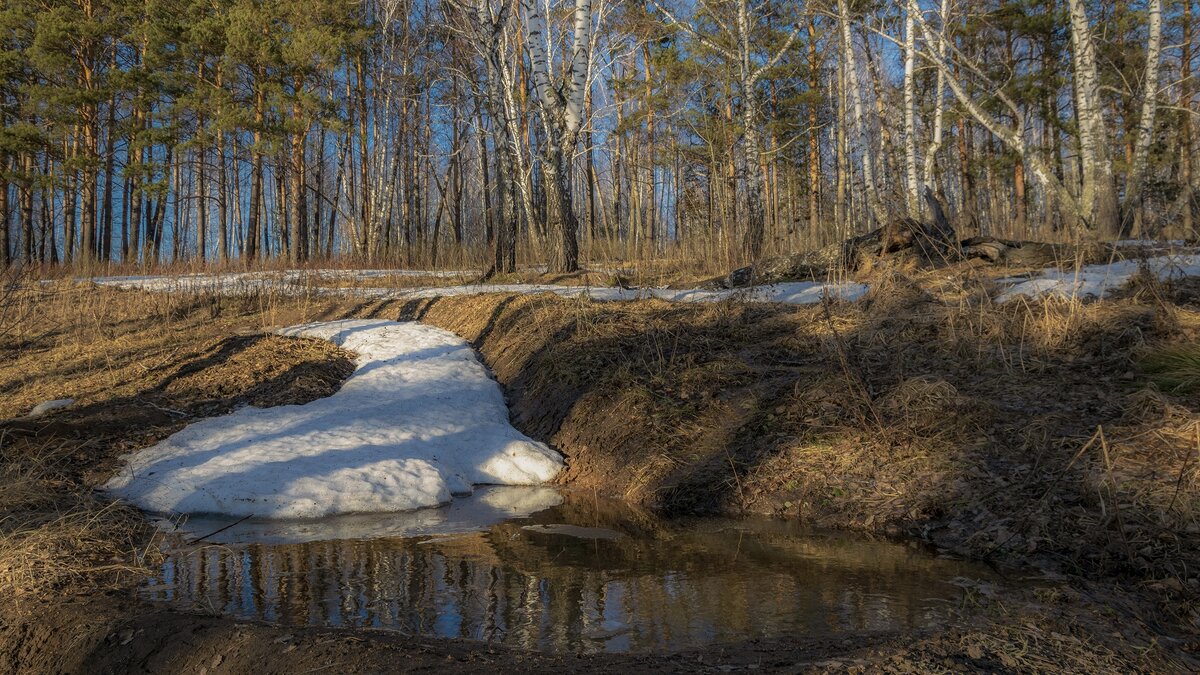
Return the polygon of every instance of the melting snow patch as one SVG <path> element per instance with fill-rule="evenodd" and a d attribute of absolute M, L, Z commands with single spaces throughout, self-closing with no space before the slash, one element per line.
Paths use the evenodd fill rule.
<path fill-rule="evenodd" d="M 75 403 L 74 399 L 68 398 L 46 401 L 37 405 L 28 413 L 27 417 L 39 417 L 49 412 L 69 407 Z"/>
<path fill-rule="evenodd" d="M 564 465 L 561 455 L 520 433 L 510 425 L 502 393 L 466 342 L 451 333 L 418 323 L 353 320 L 305 325 L 282 330 L 283 335 L 321 338 L 358 353 L 355 371 L 336 394 L 304 405 L 240 409 L 229 415 L 196 422 L 154 447 L 126 456 L 127 467 L 104 487 L 145 510 L 162 513 L 206 513 L 267 518 L 313 518 L 340 514 L 406 511 L 448 503 L 452 494 L 469 494 L 475 484 L 535 485 L 552 479 Z"/>
<path fill-rule="evenodd" d="M 1020 296 L 1032 297 L 1045 294 L 1050 294 L 1068 298 L 1091 299 L 1101 298 L 1129 283 L 1137 274 L 1142 265 L 1160 281 L 1200 275 L 1200 255 L 1155 256 L 1144 260 L 1124 260 L 1106 264 L 1084 266 L 1076 270 L 1045 269 L 1039 276 L 1028 278 L 1018 277 L 1003 279 L 998 283 L 1013 285 L 997 296 L 997 302 L 1003 303 Z"/>
<path fill-rule="evenodd" d="M 596 287 L 526 284 L 493 284 L 434 287 L 415 289 L 353 289 L 354 292 L 381 298 L 404 299 L 446 297 L 486 293 L 532 294 L 541 293 L 553 293 L 565 297 L 583 297 L 598 301 L 627 301 L 652 298 L 676 302 L 713 302 L 731 299 L 792 304 L 816 304 L 826 297 L 851 301 L 861 298 L 869 288 L 863 283 L 789 282 L 766 286 L 728 290 Z"/>
<path fill-rule="evenodd" d="M 417 299 L 491 293 L 525 294 L 552 293 L 565 297 L 584 297 L 598 301 L 625 301 L 652 298 L 678 302 L 710 302 L 732 299 L 790 304 L 816 304 L 826 297 L 850 301 L 858 300 L 869 288 L 861 283 L 793 282 L 731 290 L 596 287 L 541 284 L 471 284 L 407 288 L 333 287 L 320 285 L 323 277 L 355 278 L 365 280 L 386 276 L 436 276 L 444 278 L 464 274 L 460 272 L 361 270 L 301 272 L 294 270 L 278 273 L 199 274 L 194 275 L 106 277 L 91 279 L 97 285 L 158 292 L 214 292 L 230 295 L 242 295 L 270 290 L 285 294 L 309 293 L 330 296 L 353 296 L 377 299 Z"/>

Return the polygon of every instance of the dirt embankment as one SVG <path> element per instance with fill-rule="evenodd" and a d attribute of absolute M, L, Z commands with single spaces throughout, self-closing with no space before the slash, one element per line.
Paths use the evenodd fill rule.
<path fill-rule="evenodd" d="M 796 518 L 821 526 L 917 535 L 971 556 L 1040 564 L 1063 572 L 1132 578 L 1160 589 L 1185 621 L 1200 627 L 1192 600 L 1200 586 L 1200 454 L 1197 390 L 1157 387 L 1175 374 L 1148 372 L 1153 359 L 1184 350 L 1166 370 L 1196 371 L 1200 310 L 1187 295 L 1169 303 L 1158 293 L 1093 305 L 1059 302 L 992 306 L 965 287 L 937 289 L 902 278 L 882 279 L 862 303 L 803 308 L 745 304 L 589 303 L 541 296 L 452 298 L 409 304 L 399 314 L 448 328 L 473 341 L 508 392 L 515 425 L 565 452 L 570 463 L 562 482 L 675 512 L 758 512 Z"/>
<path fill-rule="evenodd" d="M 1200 647 L 1200 354 L 1200 298 L 1193 284 L 1139 283 L 1120 299 L 1088 305 L 1058 301 L 993 305 L 971 276 L 912 278 L 882 274 L 862 303 L 799 308 L 759 305 L 599 304 L 545 297 L 450 298 L 406 304 L 399 315 L 448 328 L 473 341 L 509 394 L 514 424 L 566 453 L 570 465 L 561 482 L 676 512 L 763 512 L 827 527 L 912 535 L 969 556 L 1017 566 L 1032 565 L 1067 576 L 1090 593 L 1128 594 L 1135 607 L 1120 623 L 1140 625 L 1194 658 Z"/>
<path fill-rule="evenodd" d="M 865 302 L 821 307 L 591 303 L 554 297 L 471 297 L 352 305 L 280 299 L 177 299 L 102 290 L 34 301 L 32 328 L 7 340 L 0 378 L 4 416 L 17 416 L 40 401 L 70 395 L 79 403 L 42 419 L 2 422 L 5 527 L 0 534 L 0 580 L 9 599 L 0 611 L 0 670 L 283 672 L 323 667 L 345 672 L 408 669 L 648 670 L 735 667 L 805 670 L 880 669 L 1189 670 L 1197 652 L 1200 484 L 1196 389 L 1200 304 L 1189 288 L 1145 287 L 1121 300 L 1088 306 L 1054 302 L 993 307 L 972 279 L 881 277 Z M 297 402 L 328 394 L 350 370 L 347 356 L 323 344 L 263 336 L 261 327 L 347 316 L 423 320 L 471 339 L 508 393 L 515 425 L 568 455 L 564 483 L 677 512 L 768 512 L 818 525 L 919 536 L 953 550 L 1018 565 L 1035 563 L 1072 576 L 1060 587 L 977 601 L 993 607 L 974 625 L 922 636 L 873 636 L 841 642 L 749 643 L 671 657 L 555 657 L 514 653 L 485 645 L 346 631 L 299 631 L 175 612 L 133 601 L 121 589 L 152 561 L 154 547 L 136 514 L 99 502 L 90 489 L 109 476 L 120 453 L 152 443 L 197 417 L 222 413 L 234 405 Z"/>

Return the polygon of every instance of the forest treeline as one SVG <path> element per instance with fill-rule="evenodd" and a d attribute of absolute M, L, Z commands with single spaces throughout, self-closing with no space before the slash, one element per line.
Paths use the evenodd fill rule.
<path fill-rule="evenodd" d="M 306 260 L 339 256 L 401 264 L 476 264 L 509 271 L 520 258 L 569 272 L 586 259 L 691 255 L 722 265 L 827 244 L 903 216 L 923 217 L 925 185 L 941 197 L 961 233 L 1042 239 L 1193 236 L 1196 211 L 1196 3 L 1192 0 L 625 0 L 6 0 L 0 11 L 0 245 L 4 263 Z"/>

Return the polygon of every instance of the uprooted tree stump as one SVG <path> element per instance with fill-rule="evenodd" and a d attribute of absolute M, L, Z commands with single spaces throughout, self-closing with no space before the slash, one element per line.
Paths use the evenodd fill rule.
<path fill-rule="evenodd" d="M 914 254 L 923 267 L 936 267 L 968 259 L 979 259 L 988 263 L 1019 267 L 1042 267 L 1076 261 L 1093 262 L 1121 257 L 1112 246 L 1097 244 L 1081 246 L 1010 240 L 981 236 L 959 241 L 938 199 L 926 187 L 924 197 L 933 215 L 933 223 L 925 223 L 909 217 L 898 218 L 875 230 L 813 251 L 769 258 L 752 265 L 735 270 L 728 275 L 713 281 L 711 285 L 722 288 L 736 288 L 792 281 L 824 281 L 839 273 L 851 273 L 860 269 L 869 261 L 901 253 Z"/>
<path fill-rule="evenodd" d="M 754 265 L 738 269 L 721 279 L 715 281 L 714 285 L 726 288 L 733 288 L 800 280 L 825 280 L 835 273 L 858 270 L 867 260 L 906 251 L 916 252 L 924 262 L 933 265 L 956 261 L 963 257 L 960 245 L 940 203 L 927 187 L 924 196 L 934 216 L 933 223 L 925 223 L 909 217 L 898 218 L 866 234 L 848 239 L 813 251 L 765 259 Z"/>

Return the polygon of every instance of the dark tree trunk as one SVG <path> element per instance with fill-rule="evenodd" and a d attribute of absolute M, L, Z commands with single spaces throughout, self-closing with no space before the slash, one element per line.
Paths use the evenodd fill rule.
<path fill-rule="evenodd" d="M 9 195 L 10 185 L 7 175 L 9 168 L 9 162 L 7 157 L 0 159 L 0 266 L 7 268 L 11 263 L 10 242 L 10 230 Z"/>
<path fill-rule="evenodd" d="M 549 270 L 560 273 L 570 273 L 579 270 L 577 236 L 578 224 L 573 205 L 571 177 L 570 153 L 560 145 L 547 139 L 542 165 L 544 184 L 549 242 Z"/>
<path fill-rule="evenodd" d="M 117 102 L 115 96 L 108 101 L 108 112 L 106 122 L 106 141 L 105 164 L 104 169 L 105 177 L 102 207 L 102 218 L 98 241 L 99 258 L 105 262 L 111 261 L 113 244 L 114 182 L 116 146 L 116 112 Z"/>
<path fill-rule="evenodd" d="M 308 239 L 305 203 L 305 142 L 307 135 L 303 118 L 303 113 L 298 97 L 303 88 L 303 83 L 298 77 L 294 84 L 296 98 L 293 104 L 292 115 L 293 123 L 300 127 L 293 134 L 291 141 L 291 155 L 290 159 L 291 187 L 290 243 L 291 261 L 298 264 L 308 259 Z"/>

